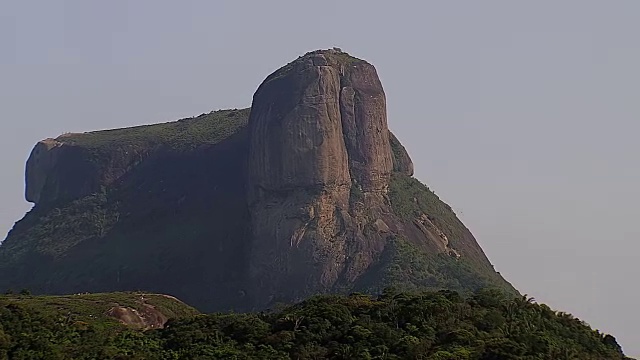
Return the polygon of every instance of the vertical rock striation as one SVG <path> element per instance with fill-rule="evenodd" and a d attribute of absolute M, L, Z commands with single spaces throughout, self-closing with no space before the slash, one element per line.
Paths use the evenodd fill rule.
<path fill-rule="evenodd" d="M 385 95 L 375 69 L 371 64 L 335 50 L 309 53 L 269 76 L 255 93 L 249 122 L 250 140 L 248 198 L 251 216 L 252 238 L 250 276 L 255 299 L 299 299 L 311 293 L 338 290 L 341 285 L 351 283 L 367 269 L 382 250 L 389 230 L 387 225 L 390 209 L 387 197 L 388 185 L 393 166 L 386 112 Z"/>

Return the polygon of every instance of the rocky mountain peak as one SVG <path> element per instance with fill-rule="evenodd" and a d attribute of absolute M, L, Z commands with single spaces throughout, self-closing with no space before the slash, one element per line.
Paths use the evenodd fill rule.
<path fill-rule="evenodd" d="M 493 268 L 474 238 L 449 207 L 413 176 L 413 164 L 406 150 L 388 128 L 385 94 L 374 66 L 337 49 L 309 52 L 269 75 L 255 92 L 251 109 L 220 110 L 169 123 L 68 135 L 37 143 L 27 163 L 27 198 L 36 204 L 14 228 L 0 247 L 0 288 L 29 288 L 35 293 L 67 293 L 141 289 L 153 292 L 173 294 L 207 311 L 269 307 L 276 302 L 292 302 L 318 293 L 379 292 L 390 285 L 405 289 L 444 288 L 470 292 L 490 284 L 516 292 Z"/>
<path fill-rule="evenodd" d="M 387 120 L 385 93 L 374 66 L 338 50 L 321 50 L 308 53 L 268 76 L 254 95 L 249 124 L 249 171 L 248 194 L 252 228 L 251 274 L 259 299 L 270 299 L 274 297 L 301 298 L 310 293 L 332 291 L 343 284 L 353 283 L 372 266 L 383 250 L 390 236 L 398 233 L 398 220 L 393 216 L 388 195 L 390 176 L 394 169 L 393 154 Z M 395 165 L 412 173 L 411 161 L 401 145 L 397 149 L 402 155 Z"/>
<path fill-rule="evenodd" d="M 308 53 L 270 75 L 255 93 L 249 123 L 251 137 L 250 164 L 253 190 L 263 189 L 270 190 L 287 189 L 299 187 L 350 186 L 353 182 L 367 191 L 382 191 L 386 188 L 393 165 L 387 121 L 385 94 L 375 69 L 371 64 L 335 50 L 321 50 Z"/>

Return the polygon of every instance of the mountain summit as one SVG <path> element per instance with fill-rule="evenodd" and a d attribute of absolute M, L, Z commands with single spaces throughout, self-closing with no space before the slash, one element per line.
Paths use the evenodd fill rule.
<path fill-rule="evenodd" d="M 256 91 L 251 109 L 218 111 L 170 123 L 80 134 L 69 134 L 37 143 L 26 165 L 26 198 L 36 206 L 16 225 L 0 248 L 0 288 L 28 288 L 37 293 L 60 293 L 135 290 L 170 293 L 203 310 L 261 309 L 279 302 L 293 302 L 318 293 L 378 292 L 389 285 L 405 289 L 444 288 L 467 292 L 490 286 L 517 293 L 495 270 L 470 232 L 435 194 L 413 177 L 413 164 L 404 147 L 388 129 L 385 94 L 373 65 L 335 49 L 310 52 L 269 75 Z"/>
<path fill-rule="evenodd" d="M 250 145 L 248 189 L 252 231 L 251 276 L 261 300 L 275 296 L 302 297 L 315 292 L 329 292 L 340 286 L 347 288 L 365 274 L 383 251 L 387 239 L 397 228 L 388 199 L 389 181 L 393 167 L 386 113 L 385 95 L 373 65 L 344 54 L 330 50 L 310 53 L 269 76 L 255 94 L 249 121 Z"/>

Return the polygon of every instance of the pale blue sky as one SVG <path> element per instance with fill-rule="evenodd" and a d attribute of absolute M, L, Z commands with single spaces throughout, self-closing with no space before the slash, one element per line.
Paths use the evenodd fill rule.
<path fill-rule="evenodd" d="M 640 356 L 640 313 L 637 309 L 640 293 L 635 283 L 640 276 L 640 229 L 636 226 L 640 199 L 639 134 L 640 104 L 640 2 L 635 0 L 439 1 L 387 2 L 357 1 L 90 1 L 4 1 L 0 1 L 0 164 L 0 233 L 6 232 L 30 207 L 23 200 L 23 165 L 35 141 L 58 134 L 173 120 L 221 108 L 247 107 L 258 84 L 273 70 L 310 50 L 337 46 L 376 65 L 388 97 L 389 124 L 413 156 L 417 175 L 453 207 L 471 229 L 498 270 L 520 290 L 558 309 L 571 312 L 595 327 L 614 334 L 630 355 Z"/>

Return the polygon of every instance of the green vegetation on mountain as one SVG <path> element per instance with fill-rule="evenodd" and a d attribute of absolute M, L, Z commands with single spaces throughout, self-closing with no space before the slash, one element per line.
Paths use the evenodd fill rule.
<path fill-rule="evenodd" d="M 279 79 L 283 78 L 291 72 L 294 68 L 294 66 L 299 60 L 314 54 L 322 54 L 331 61 L 341 64 L 343 66 L 348 66 L 356 62 L 364 62 L 364 60 L 355 57 L 341 50 L 336 48 L 331 50 L 318 50 L 309 52 L 304 55 L 300 56 L 295 60 L 288 63 L 280 68 L 270 75 L 265 79 L 265 83 Z"/>
<path fill-rule="evenodd" d="M 384 90 L 374 66 L 336 48 L 309 52 L 268 76 L 255 93 L 251 109 L 220 110 L 168 123 L 82 133 L 72 133 L 37 142 L 26 164 L 26 199 L 36 205 L 12 229 L 0 247 L 0 289 L 29 289 L 35 294 L 63 294 L 87 292 L 138 291 L 173 294 L 203 311 L 242 311 L 267 308 L 274 303 L 299 301 L 315 294 L 363 291 L 373 293 L 392 285 L 404 290 L 453 289 L 468 294 L 490 285 L 515 294 L 516 290 L 495 271 L 473 237 L 447 205 L 412 176 L 413 163 L 405 148 L 388 129 Z"/>
<path fill-rule="evenodd" d="M 463 259 L 459 259 L 443 254 L 435 254 L 427 252 L 403 238 L 392 238 L 382 254 L 380 264 L 381 269 L 373 279 L 368 279 L 369 288 L 365 284 L 361 289 L 367 293 L 379 291 L 387 287 L 393 287 L 405 291 L 412 291 L 429 289 L 434 290 L 446 289 L 458 291 L 464 294 L 468 294 L 483 288 L 497 286 L 498 282 L 492 282 L 490 278 L 480 274 Z M 504 284 L 501 289 L 511 294 L 518 294 L 509 284 Z"/>
<path fill-rule="evenodd" d="M 137 330 L 123 325 L 104 314 L 114 305 L 140 307 L 139 294 L 109 294 L 56 297 L 8 296 L 0 297 L 0 359 L 26 360 L 103 359 L 339 359 L 510 360 L 585 360 L 626 359 L 614 337 L 593 330 L 584 322 L 568 314 L 554 311 L 525 297 L 512 298 L 496 290 L 483 290 L 465 299 L 453 291 L 405 293 L 388 289 L 379 296 L 356 294 L 345 296 L 326 295 L 313 297 L 299 304 L 261 313 L 195 315 L 192 309 L 174 300 L 157 295 L 145 295 L 146 302 L 172 315 L 163 329 Z"/>
<path fill-rule="evenodd" d="M 392 206 L 395 214 L 406 220 L 412 220 L 418 217 L 422 214 L 428 214 L 430 220 L 444 232 L 452 242 L 464 238 L 467 229 L 457 217 L 449 205 L 445 203 L 430 189 L 415 178 L 396 173 L 392 177 L 389 194 Z"/>
<path fill-rule="evenodd" d="M 0 248 L 0 288 L 8 289 L 28 288 L 38 294 L 140 290 L 173 293 L 202 310 L 246 310 L 248 298 L 244 294 L 246 274 L 246 209 L 244 167 L 247 140 L 246 127 L 250 109 L 221 110 L 171 123 L 63 136 L 58 139 L 73 148 L 80 148 L 92 154 L 91 159 L 101 166 L 110 167 L 114 158 L 136 149 L 151 151 L 116 181 L 89 194 L 74 199 L 37 204 L 14 228 Z M 488 285 L 501 287 L 513 293 L 513 288 L 501 278 L 492 276 L 494 270 L 430 250 L 403 237 L 394 236 L 385 248 L 374 271 L 343 291 L 377 292 L 390 285 L 406 290 L 429 289 L 451 289 L 467 294 Z M 449 207 L 425 186 L 405 173 L 396 172 L 390 182 L 390 203 L 397 216 L 411 228 L 414 219 L 426 213 L 454 244 L 468 232 Z M 399 141 L 390 133 L 394 158 L 402 168 L 411 166 L 411 161 Z M 362 201 L 364 195 L 355 182 L 352 188 L 352 201 Z"/>
<path fill-rule="evenodd" d="M 157 146 L 170 150 L 182 151 L 196 149 L 203 146 L 213 145 L 237 132 L 239 128 L 246 126 L 250 109 L 241 109 L 219 110 L 193 117 L 165 123 L 83 133 L 73 133 L 60 136 L 57 140 L 70 145 L 92 150 L 99 154 L 107 154 L 115 151 L 139 147 L 151 148 Z"/>
<path fill-rule="evenodd" d="M 72 170 L 79 163 L 94 162 L 107 173 L 122 174 L 119 178 L 88 193 L 69 200 L 65 198 L 36 204 L 14 227 L 0 247 L 0 290 L 28 288 L 36 294 L 63 294 L 83 292 L 133 291 L 140 290 L 175 294 L 204 310 L 223 310 L 243 308 L 244 304 L 238 297 L 238 278 L 246 266 L 241 257 L 246 220 L 243 179 L 248 109 L 236 110 L 221 110 L 171 123 L 64 136 L 60 138 L 72 152 L 78 148 L 82 157 L 69 165 Z M 136 148 L 140 154 L 122 171 L 112 169 L 117 160 L 131 155 Z M 52 188 L 59 188 L 60 182 L 54 182 Z M 223 248 L 226 252 L 224 256 L 218 255 Z"/>
<path fill-rule="evenodd" d="M 396 237 L 390 244 L 389 250 L 385 253 L 387 265 L 385 286 L 392 286 L 409 290 L 430 288 L 435 289 L 448 289 L 463 292 L 472 292 L 486 287 L 497 286 L 512 294 L 519 294 L 510 284 L 502 280 L 492 267 L 468 257 L 459 257 L 426 251 L 419 245 L 400 237 Z M 469 247 L 476 244 L 470 232 L 458 218 L 450 206 L 443 202 L 432 190 L 415 178 L 396 171 L 392 176 L 390 183 L 389 196 L 394 213 L 408 223 L 422 217 L 440 229 L 453 249 L 468 249 L 468 251 L 481 251 L 480 248 Z"/>
<path fill-rule="evenodd" d="M 120 328 L 122 323 L 106 313 L 115 306 L 127 307 L 139 311 L 143 311 L 145 306 L 151 306 L 168 318 L 180 318 L 192 316 L 199 314 L 197 310 L 173 297 L 159 294 L 148 294 L 140 292 L 115 292 L 113 293 L 88 293 L 56 296 L 48 295 L 33 296 L 28 294 L 6 294 L 0 297 L 5 306 L 13 305 L 22 307 L 28 311 L 41 313 L 47 316 L 60 315 L 66 316 L 68 321 L 88 322 L 106 328 Z"/>
<path fill-rule="evenodd" d="M 88 238 L 97 237 L 103 237 L 118 220 L 119 214 L 114 206 L 109 204 L 106 193 L 100 193 L 87 196 L 55 208 L 51 211 L 42 211 L 38 208 L 34 209 L 32 215 L 25 218 L 23 225 L 28 225 L 28 232 L 21 242 L 8 242 L 5 246 L 5 251 L 0 254 L 10 254 L 12 258 L 2 257 L 4 265 L 21 260 L 31 250 L 43 256 L 55 258 L 60 256 L 68 250 Z"/>

